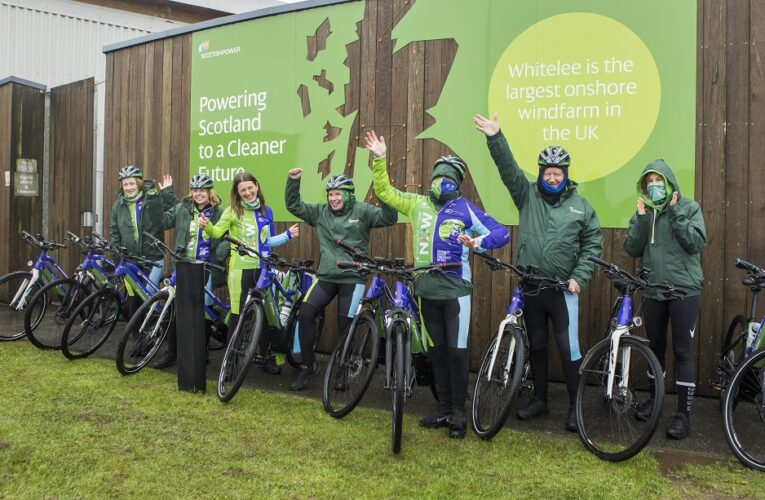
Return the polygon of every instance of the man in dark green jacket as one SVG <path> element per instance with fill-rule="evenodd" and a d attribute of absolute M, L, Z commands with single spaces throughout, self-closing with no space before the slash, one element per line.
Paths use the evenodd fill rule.
<path fill-rule="evenodd" d="M 672 323 L 672 337 L 675 362 L 678 409 L 667 430 L 667 436 L 673 439 L 683 439 L 690 433 L 690 411 L 695 390 L 694 335 L 700 304 L 700 295 L 703 282 L 700 253 L 706 243 L 705 225 L 700 207 L 696 201 L 680 196 L 680 189 L 673 172 L 663 160 L 655 160 L 645 167 L 637 183 L 637 210 L 630 220 L 624 246 L 628 254 L 641 259 L 641 266 L 650 270 L 649 278 L 651 282 L 670 282 L 680 291 L 681 297 L 668 297 L 650 290 L 643 292 L 643 317 L 651 348 L 664 369 L 668 321 Z M 637 420 L 647 420 L 653 409 L 654 400 L 649 400 L 638 408 L 636 415 Z"/>
<path fill-rule="evenodd" d="M 550 146 L 541 152 L 538 159 L 539 173 L 535 181 L 528 180 L 516 162 L 495 116 L 493 121 L 476 114 L 474 121 L 476 128 L 487 135 L 488 147 L 494 161 L 520 215 L 520 240 L 516 246 L 516 264 L 522 266 L 535 266 L 543 276 L 560 278 L 568 282 L 568 290 L 549 289 L 524 297 L 524 314 L 530 346 L 530 360 L 534 385 L 534 395 L 528 406 L 519 410 L 517 416 L 524 421 L 547 413 L 548 325 L 551 321 L 561 359 L 569 397 L 569 407 L 566 429 L 573 432 L 577 430 L 574 407 L 579 378 L 578 370 L 582 360 L 578 336 L 578 294 L 591 278 L 594 265 L 585 257 L 600 256 L 602 249 L 602 234 L 596 214 L 590 205 L 576 190 L 577 184 L 568 179 L 569 155 L 562 147 Z"/>
<path fill-rule="evenodd" d="M 366 255 L 371 228 L 389 226 L 397 222 L 397 211 L 383 204 L 378 208 L 356 200 L 354 194 L 355 188 L 352 180 L 344 175 L 332 176 L 327 183 L 327 203 L 317 204 L 304 204 L 300 198 L 300 180 L 302 169 L 297 168 L 289 171 L 285 196 L 287 208 L 294 215 L 317 229 L 320 245 L 320 258 L 316 280 L 309 290 L 299 310 L 298 334 L 302 358 L 302 363 L 290 385 L 291 391 L 305 388 L 309 378 L 318 372 L 313 351 L 316 336 L 315 320 L 318 315 L 334 297 L 338 295 L 338 331 L 341 336 L 352 322 L 363 294 L 364 286 L 362 278 L 356 274 L 343 271 L 336 266 L 337 260 L 348 260 L 348 256 L 335 242 L 341 240 Z"/>

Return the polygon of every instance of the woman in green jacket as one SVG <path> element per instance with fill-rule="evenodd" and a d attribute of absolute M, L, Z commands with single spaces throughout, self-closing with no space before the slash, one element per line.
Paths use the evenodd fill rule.
<path fill-rule="evenodd" d="M 650 282 L 670 282 L 682 293 L 681 297 L 667 297 L 660 293 L 645 291 L 643 295 L 643 317 L 651 348 L 664 370 L 668 322 L 672 324 L 672 346 L 675 358 L 676 387 L 678 404 L 677 411 L 666 431 L 669 438 L 682 440 L 690 433 L 690 415 L 696 380 L 694 343 L 693 339 L 700 305 L 700 296 L 703 280 L 700 253 L 706 243 L 705 225 L 700 207 L 694 200 L 680 196 L 680 189 L 671 168 L 662 160 L 655 160 L 645 167 L 637 183 L 637 210 L 630 220 L 624 244 L 627 254 L 641 259 L 641 266 L 650 269 Z M 638 407 L 635 418 L 646 421 L 653 411 L 653 399 Z"/>
<path fill-rule="evenodd" d="M 315 320 L 318 315 L 334 297 L 338 297 L 338 332 L 341 337 L 353 320 L 364 291 L 363 279 L 356 274 L 343 271 L 336 266 L 337 260 L 348 260 L 347 254 L 337 246 L 336 241 L 341 240 L 366 255 L 371 228 L 389 226 L 397 221 L 397 212 L 384 204 L 380 209 L 356 200 L 354 194 L 355 188 L 352 179 L 342 175 L 331 176 L 326 186 L 327 203 L 315 204 L 304 203 L 300 197 L 300 181 L 302 169 L 296 168 L 289 171 L 285 192 L 287 208 L 292 214 L 316 228 L 320 246 L 320 259 L 317 272 L 317 277 L 304 298 L 298 314 L 299 326 L 298 336 L 301 350 L 302 363 L 290 384 L 290 390 L 300 390 L 306 387 L 309 379 L 318 372 L 313 349 L 316 337 Z"/>
<path fill-rule="evenodd" d="M 190 180 L 190 194 L 165 213 L 165 225 L 166 229 L 175 228 L 175 240 L 174 249 L 184 249 L 187 258 L 223 265 L 216 258 L 216 251 L 220 241 L 205 235 L 203 229 L 199 228 L 198 221 L 201 214 L 214 223 L 221 218 L 220 200 L 213 189 L 213 180 L 207 174 L 196 174 Z M 155 364 L 155 368 L 164 368 L 174 365 L 176 361 L 177 341 L 175 328 L 171 328 L 168 337 L 167 349 L 163 357 Z M 211 272 L 207 281 L 207 287 L 212 289 L 213 277 Z M 205 295 L 205 304 L 209 306 L 212 302 L 211 298 Z"/>

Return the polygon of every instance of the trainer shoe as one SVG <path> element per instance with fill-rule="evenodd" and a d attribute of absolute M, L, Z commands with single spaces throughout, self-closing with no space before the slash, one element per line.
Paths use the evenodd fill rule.
<path fill-rule="evenodd" d="M 690 432 L 690 422 L 688 416 L 682 413 L 675 414 L 671 423 L 667 429 L 666 434 L 668 438 L 678 440 L 686 439 Z"/>
<path fill-rule="evenodd" d="M 300 365 L 298 370 L 296 371 L 293 379 L 289 385 L 289 389 L 293 391 L 301 390 L 307 387 L 308 380 L 318 372 L 318 367 L 316 363 L 312 363 L 314 364 L 310 366 L 304 365 Z"/>
<path fill-rule="evenodd" d="M 165 351 L 162 358 L 158 362 L 154 364 L 154 368 L 158 369 L 162 369 L 170 367 L 175 365 L 177 360 L 176 353 L 169 351 Z"/>
<path fill-rule="evenodd" d="M 440 410 L 435 413 L 428 416 L 424 417 L 419 421 L 419 425 L 424 428 L 433 429 L 449 426 L 449 422 L 450 412 Z"/>
<path fill-rule="evenodd" d="M 538 399 L 532 398 L 527 406 L 517 411 L 517 418 L 521 420 L 526 420 L 538 417 L 549 413 L 546 402 Z"/>

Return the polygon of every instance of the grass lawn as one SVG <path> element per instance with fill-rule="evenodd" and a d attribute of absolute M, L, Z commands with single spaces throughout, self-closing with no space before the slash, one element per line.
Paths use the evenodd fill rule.
<path fill-rule="evenodd" d="M 709 466 L 688 466 L 667 478 L 652 455 L 645 452 L 623 464 L 606 463 L 585 452 L 576 438 L 504 430 L 492 442 L 482 442 L 473 435 L 462 441 L 448 439 L 445 432 L 420 430 L 414 417 L 405 419 L 402 455 L 394 456 L 390 451 L 390 412 L 360 408 L 341 421 L 326 416 L 319 402 L 290 395 L 243 389 L 227 406 L 217 401 L 212 383 L 206 396 L 178 392 L 175 376 L 149 369 L 131 377 L 120 377 L 112 361 L 93 359 L 70 362 L 57 353 L 39 351 L 25 342 L 0 344 L 0 361 L 4 382 L 0 386 L 0 497 L 436 497 L 600 497 L 621 498 L 681 496 L 765 496 L 765 475 L 742 468 L 733 460 Z"/>

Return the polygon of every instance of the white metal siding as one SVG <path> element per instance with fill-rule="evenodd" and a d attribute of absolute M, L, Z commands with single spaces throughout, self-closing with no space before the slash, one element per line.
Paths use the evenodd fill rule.
<path fill-rule="evenodd" d="M 0 77 L 16 76 L 52 87 L 93 76 L 99 85 L 105 78 L 105 56 L 102 52 L 103 46 L 184 25 L 186 24 L 64 0 L 0 0 Z"/>

